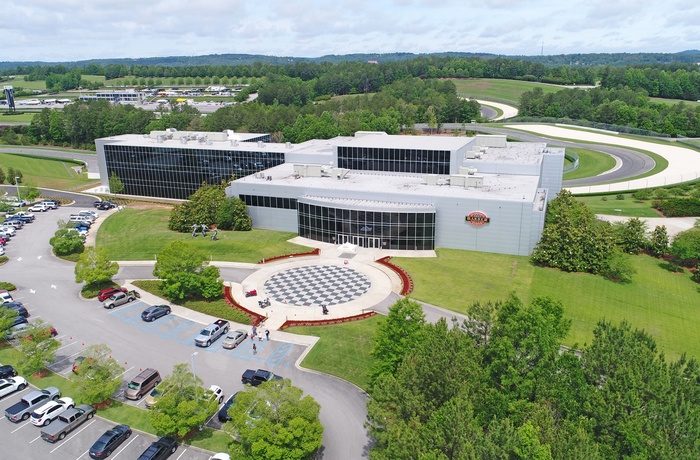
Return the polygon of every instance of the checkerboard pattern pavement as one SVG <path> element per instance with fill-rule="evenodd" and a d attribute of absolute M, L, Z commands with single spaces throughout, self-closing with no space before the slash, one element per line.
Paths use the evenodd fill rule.
<path fill-rule="evenodd" d="M 371 281 L 363 274 L 351 268 L 327 265 L 315 265 L 292 268 L 275 274 L 264 283 L 265 294 L 275 301 L 298 306 L 320 306 L 324 304 L 328 306 L 350 302 L 365 294 L 371 288 Z"/>

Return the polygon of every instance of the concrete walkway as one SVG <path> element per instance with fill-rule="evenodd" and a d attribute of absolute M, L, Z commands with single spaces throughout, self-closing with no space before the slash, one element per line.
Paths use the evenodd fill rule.
<path fill-rule="evenodd" d="M 661 187 L 668 185 L 691 181 L 700 177 L 700 152 L 691 149 L 665 144 L 660 144 L 622 137 L 614 135 L 580 129 L 570 129 L 562 127 L 546 125 L 508 125 L 507 128 L 533 132 L 543 136 L 622 146 L 649 151 L 659 155 L 668 161 L 668 167 L 656 174 L 645 178 L 608 184 L 577 187 L 570 187 L 569 190 L 574 194 L 581 194 L 622 191 Z"/>

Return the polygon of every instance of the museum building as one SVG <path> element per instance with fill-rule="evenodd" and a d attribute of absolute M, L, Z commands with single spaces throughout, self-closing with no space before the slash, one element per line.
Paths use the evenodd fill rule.
<path fill-rule="evenodd" d="M 236 177 L 226 189 L 227 195 L 239 197 L 246 203 L 254 228 L 295 232 L 302 237 L 334 244 L 350 243 L 363 247 L 403 250 L 430 250 L 439 247 L 529 256 L 543 229 L 547 203 L 561 190 L 564 148 L 550 148 L 544 143 L 507 142 L 505 136 L 478 135 L 474 137 L 420 136 L 397 136 L 374 132 L 357 132 L 355 136 L 309 141 L 300 144 L 272 143 L 267 134 L 186 132 L 168 130 L 142 135 L 124 135 L 96 140 L 100 172 L 104 186 L 109 186 L 109 175 L 116 174 L 124 185 L 124 194 L 185 199 L 203 183 L 216 183 Z"/>

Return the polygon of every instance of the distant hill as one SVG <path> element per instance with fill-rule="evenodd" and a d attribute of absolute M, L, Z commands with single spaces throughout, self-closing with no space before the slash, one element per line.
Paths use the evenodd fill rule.
<path fill-rule="evenodd" d="M 379 63 L 409 60 L 421 57 L 474 57 L 512 59 L 541 63 L 547 66 L 556 66 L 567 65 L 577 67 L 584 67 L 602 65 L 611 65 L 615 66 L 644 64 L 695 63 L 700 62 L 700 50 L 688 50 L 676 53 L 590 53 L 530 56 L 518 55 L 500 55 L 485 53 L 455 52 L 427 53 L 423 54 L 409 53 L 368 53 L 362 54 L 328 55 L 312 58 L 307 57 L 275 56 L 248 54 L 216 54 L 196 56 L 177 56 L 141 58 L 95 59 L 67 62 L 25 61 L 0 61 L 0 70 L 22 66 L 48 66 L 63 65 L 69 67 L 84 67 L 90 64 L 106 65 L 111 64 L 151 66 L 251 65 L 257 63 L 273 65 L 289 65 L 301 62 L 360 62 L 375 61 Z"/>

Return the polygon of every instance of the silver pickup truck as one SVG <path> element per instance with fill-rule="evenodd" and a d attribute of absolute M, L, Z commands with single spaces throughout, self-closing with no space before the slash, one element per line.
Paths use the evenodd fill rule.
<path fill-rule="evenodd" d="M 20 401 L 6 409 L 5 414 L 6 418 L 13 423 L 17 423 L 21 420 L 27 420 L 30 416 L 32 412 L 40 406 L 51 400 L 57 400 L 62 395 L 57 387 L 49 387 L 45 389 L 33 391 L 23 396 Z"/>
<path fill-rule="evenodd" d="M 226 334 L 229 330 L 229 322 L 219 318 L 218 320 L 202 329 L 199 334 L 195 338 L 195 345 L 202 347 L 208 347 L 220 337 Z"/>
<path fill-rule="evenodd" d="M 87 420 L 91 419 L 95 413 L 95 409 L 91 406 L 86 404 L 82 404 L 74 408 L 69 409 L 64 412 L 53 422 L 41 430 L 41 438 L 46 441 L 52 443 L 64 439 L 67 434 L 76 428 Z"/>

